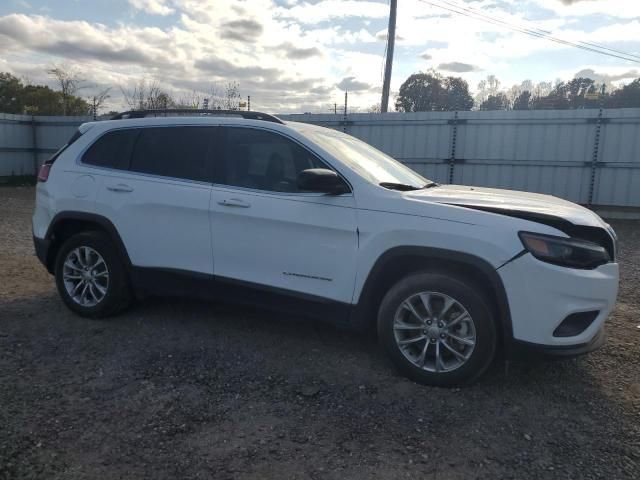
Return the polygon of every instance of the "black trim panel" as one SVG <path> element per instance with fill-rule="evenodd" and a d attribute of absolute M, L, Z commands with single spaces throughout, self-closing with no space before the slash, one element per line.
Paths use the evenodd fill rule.
<path fill-rule="evenodd" d="M 57 227 L 64 221 L 81 221 L 96 224 L 106 231 L 112 240 L 120 256 L 122 261 L 124 261 L 127 268 L 131 268 L 132 265 L 126 249 L 122 240 L 116 228 L 110 220 L 100 215 L 85 212 L 69 211 L 57 213 L 50 223 L 45 238 L 52 244 L 56 242 L 55 233 Z M 45 265 L 52 274 L 52 259 L 49 251 Z"/>
<path fill-rule="evenodd" d="M 586 343 L 562 346 L 552 346 L 532 343 L 520 340 L 513 340 L 513 347 L 510 358 L 514 360 L 529 360 L 538 358 L 542 359 L 547 358 L 571 358 L 589 353 L 599 348 L 605 343 L 606 334 L 603 326 L 596 334 L 592 340 Z"/>
<path fill-rule="evenodd" d="M 284 312 L 325 321 L 341 326 L 347 325 L 351 308 L 350 304 L 331 300 L 326 298 L 285 289 L 201 273 L 172 269 L 140 267 L 132 267 L 131 272 L 132 284 L 136 290 L 153 295 L 179 297 L 196 298 L 248 305 L 275 311 Z"/>
<path fill-rule="evenodd" d="M 35 249 L 35 253 L 40 262 L 47 268 L 47 258 L 48 252 L 51 244 L 50 240 L 37 238 L 34 234 L 33 239 Z"/>
<path fill-rule="evenodd" d="M 479 272 L 488 280 L 495 297 L 498 315 L 506 352 L 509 351 L 513 337 L 513 331 L 509 305 L 503 283 L 495 268 L 482 258 L 469 254 L 451 250 L 427 247 L 394 247 L 380 256 L 369 273 L 362 290 L 359 301 L 353 312 L 351 320 L 355 327 L 364 328 L 371 322 L 372 315 L 377 315 L 377 312 L 371 312 L 370 306 L 375 302 L 376 284 L 384 278 L 384 270 L 402 257 L 418 257 L 435 260 L 449 262 L 471 268 Z"/>

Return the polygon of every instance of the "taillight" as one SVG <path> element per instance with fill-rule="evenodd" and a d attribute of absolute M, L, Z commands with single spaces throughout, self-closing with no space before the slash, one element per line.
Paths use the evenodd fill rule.
<path fill-rule="evenodd" d="M 80 138 L 82 134 L 79 128 L 65 145 L 64 145 L 57 151 L 47 160 L 43 163 L 38 172 L 37 178 L 38 182 L 46 182 L 48 179 L 52 165 L 56 160 L 65 150 L 67 148 L 79 138 Z"/>
<path fill-rule="evenodd" d="M 52 164 L 50 163 L 43 163 L 43 164 L 40 168 L 38 173 L 37 180 L 40 182 L 46 182 L 48 179 L 50 171 Z"/>

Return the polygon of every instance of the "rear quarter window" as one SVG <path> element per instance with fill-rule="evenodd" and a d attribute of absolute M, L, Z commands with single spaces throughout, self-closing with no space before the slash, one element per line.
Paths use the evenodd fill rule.
<path fill-rule="evenodd" d="M 130 159 L 134 144 L 140 130 L 134 129 L 119 130 L 111 131 L 98 138 L 83 155 L 82 162 L 86 164 L 103 167 L 125 170 L 129 168 Z"/>

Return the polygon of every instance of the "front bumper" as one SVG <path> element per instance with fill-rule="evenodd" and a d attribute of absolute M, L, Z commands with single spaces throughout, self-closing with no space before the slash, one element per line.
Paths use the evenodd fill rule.
<path fill-rule="evenodd" d="M 604 323 L 614 307 L 617 295 L 619 278 L 618 263 L 609 263 L 592 270 L 582 270 L 562 267 L 546 263 L 536 259 L 530 254 L 526 254 L 499 268 L 498 272 L 505 288 L 511 317 L 512 331 L 512 344 L 514 352 L 525 351 L 561 356 L 571 356 L 589 352 L 601 346 L 604 340 Z M 597 316 L 585 329 L 572 336 L 554 336 L 554 331 L 570 314 L 597 311 Z"/>
<path fill-rule="evenodd" d="M 564 358 L 571 358 L 589 353 L 601 347 L 605 343 L 606 337 L 605 330 L 603 326 L 589 342 L 582 344 L 554 346 L 536 344 L 523 341 L 514 340 L 511 346 L 510 359 L 517 360 L 527 360 L 538 359 L 555 358 L 559 359 Z"/>

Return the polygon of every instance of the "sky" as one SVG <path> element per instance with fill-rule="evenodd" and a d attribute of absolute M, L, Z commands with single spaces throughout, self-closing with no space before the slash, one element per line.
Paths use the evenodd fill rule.
<path fill-rule="evenodd" d="M 228 81 L 238 82 L 242 96 L 251 95 L 251 109 L 278 113 L 299 112 L 327 112 L 344 101 L 344 91 L 349 90 L 349 106 L 365 111 L 380 100 L 389 6 L 385 0 L 0 0 L 0 69 L 35 83 L 55 84 L 45 71 L 55 65 L 63 65 L 76 71 L 85 81 L 80 95 L 88 96 L 105 87 L 111 87 L 108 108 L 119 110 L 125 106 L 120 88 L 130 89 L 142 78 L 154 80 L 177 97 L 188 97 L 191 91 L 222 91 Z M 589 52 L 526 35 L 460 15 L 419 0 L 398 0 L 397 36 L 391 85 L 392 100 L 404 80 L 413 73 L 430 69 L 465 78 L 473 91 L 487 75 L 495 75 L 505 87 L 524 81 L 544 81 L 567 80 L 581 74 L 620 85 L 640 76 L 640 64 Z M 428 0 L 441 5 L 460 5 L 508 22 L 551 32 L 554 36 L 573 41 L 587 41 L 640 56 L 640 0 Z"/>

